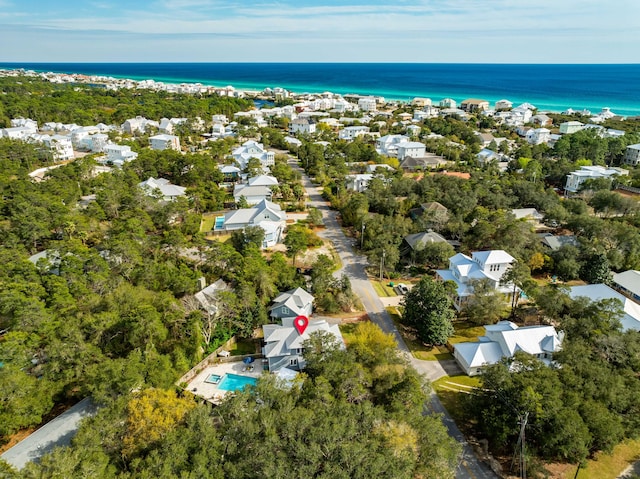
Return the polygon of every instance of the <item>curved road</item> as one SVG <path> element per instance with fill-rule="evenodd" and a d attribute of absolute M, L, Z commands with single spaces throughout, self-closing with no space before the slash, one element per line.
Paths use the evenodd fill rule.
<path fill-rule="evenodd" d="M 337 219 L 337 213 L 329 208 L 320 191 L 299 166 L 295 158 L 290 158 L 289 164 L 302 173 L 302 182 L 308 196 L 308 206 L 317 208 L 321 211 L 326 228 L 320 235 L 332 243 L 342 262 L 343 267 L 334 274 L 339 278 L 344 273 L 350 279 L 353 291 L 360 299 L 371 321 L 375 322 L 382 330 L 393 335 L 397 342 L 398 348 L 407 358 L 415 369 L 431 381 L 459 371 L 454 361 L 425 361 L 416 359 L 411 353 L 374 289 L 366 273 L 367 257 L 355 254 L 352 247 L 352 240 L 346 237 Z M 442 405 L 436 394 L 432 392 L 427 407 L 430 412 L 442 415 L 442 419 L 450 434 L 461 444 L 463 449 L 461 461 L 456 471 L 456 479 L 495 479 L 499 478 L 484 463 L 480 462 L 451 417 Z"/>

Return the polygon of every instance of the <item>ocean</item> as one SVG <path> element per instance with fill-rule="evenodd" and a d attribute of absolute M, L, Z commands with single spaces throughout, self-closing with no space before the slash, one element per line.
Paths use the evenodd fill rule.
<path fill-rule="evenodd" d="M 409 100 L 415 97 L 427 97 L 436 102 L 443 98 L 452 98 L 459 102 L 470 97 L 486 99 L 492 103 L 501 99 L 511 100 L 516 105 L 523 102 L 530 102 L 540 110 L 561 111 L 571 108 L 577 110 L 588 109 L 595 113 L 605 106 L 620 115 L 640 115 L 640 64 L 496 64 L 318 63 L 3 63 L 0 68 L 23 68 L 37 71 L 101 75 L 137 80 L 152 79 L 169 83 L 199 83 L 217 86 L 231 85 L 238 89 L 262 90 L 266 87 L 282 87 L 297 93 L 330 91 L 335 93 L 376 95 L 395 100 Z"/>

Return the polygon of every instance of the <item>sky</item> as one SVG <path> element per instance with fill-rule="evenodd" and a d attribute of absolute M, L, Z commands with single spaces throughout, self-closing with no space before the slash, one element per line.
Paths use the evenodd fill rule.
<path fill-rule="evenodd" d="M 415 1 L 393 0 L 90 0 L 0 0 L 0 62 L 429 62 L 462 63 L 640 63 L 640 0 L 421 0 Z"/>

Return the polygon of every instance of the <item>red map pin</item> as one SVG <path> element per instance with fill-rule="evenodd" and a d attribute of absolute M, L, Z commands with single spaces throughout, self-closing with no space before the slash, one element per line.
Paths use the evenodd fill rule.
<path fill-rule="evenodd" d="M 309 323 L 309 319 L 305 316 L 301 315 L 296 317 L 294 321 L 294 325 L 300 335 L 302 335 L 306 329 Z"/>

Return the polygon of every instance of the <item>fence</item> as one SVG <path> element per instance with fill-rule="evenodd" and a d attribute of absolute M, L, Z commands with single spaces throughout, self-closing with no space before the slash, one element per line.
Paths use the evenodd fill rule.
<path fill-rule="evenodd" d="M 629 186 L 621 185 L 617 185 L 616 189 L 622 190 L 637 194 L 640 194 L 640 188 L 633 187 Z"/>
<path fill-rule="evenodd" d="M 246 357 L 251 357 L 255 359 L 259 359 L 265 357 L 261 354 L 252 354 L 228 356 L 228 357 L 219 356 L 220 352 L 224 350 L 229 350 L 237 341 L 235 335 L 218 348 L 212 353 L 206 357 L 190 370 L 177 380 L 178 385 L 189 382 L 196 376 L 206 368 L 214 364 L 236 362 L 243 361 Z"/>

